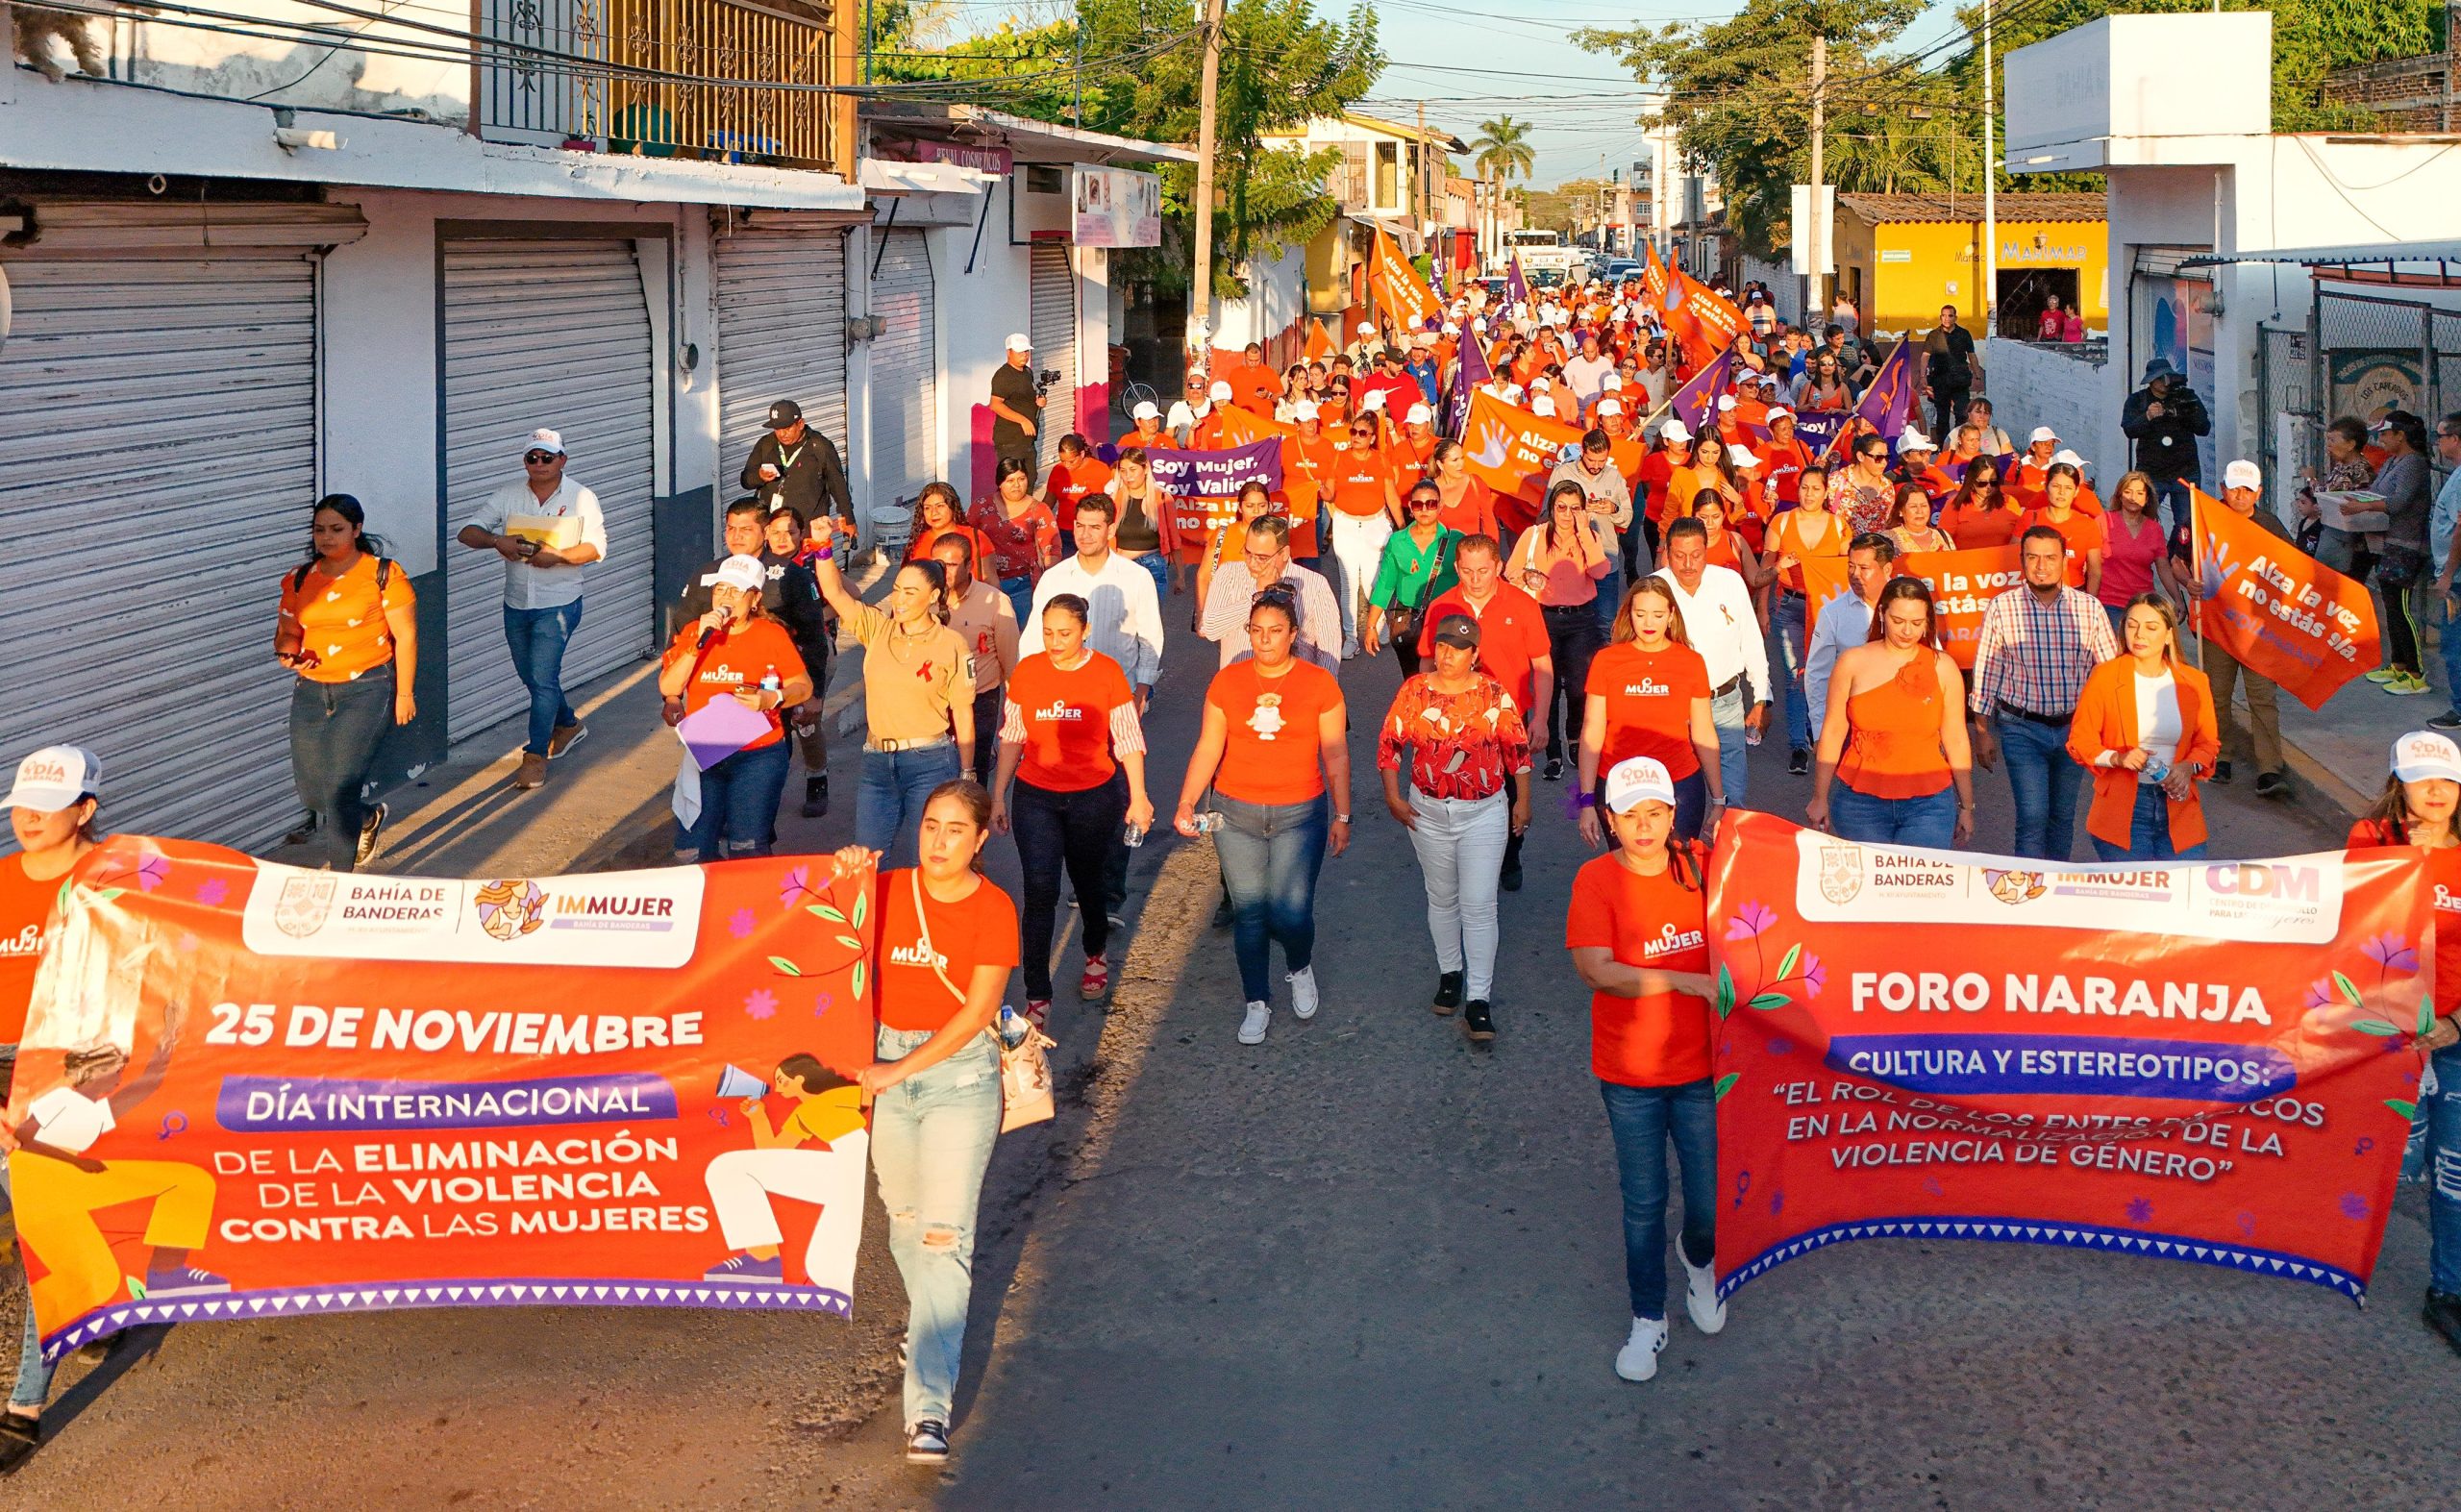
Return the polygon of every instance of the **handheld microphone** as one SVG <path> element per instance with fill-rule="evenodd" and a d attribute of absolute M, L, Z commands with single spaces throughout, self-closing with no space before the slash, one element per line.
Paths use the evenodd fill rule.
<path fill-rule="evenodd" d="M 708 650 L 719 629 L 712 624 L 703 628 L 696 644 L 696 653 Z"/>

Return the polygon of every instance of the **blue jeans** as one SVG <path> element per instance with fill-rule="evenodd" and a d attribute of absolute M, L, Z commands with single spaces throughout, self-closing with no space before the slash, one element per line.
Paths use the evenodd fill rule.
<path fill-rule="evenodd" d="M 971 1269 L 982 1184 L 1001 1127 L 1002 1096 L 997 1043 L 986 1031 L 942 1061 L 882 1092 L 873 1104 L 870 1149 L 879 1193 L 889 1221 L 889 1247 L 909 1299 L 903 1410 L 907 1428 L 926 1419 L 948 1423 L 959 1371 L 971 1291 Z M 932 1037 L 931 1031 L 882 1028 L 876 1031 L 876 1053 L 881 1060 L 901 1060 Z"/>
<path fill-rule="evenodd" d="M 2454 710 L 2461 710 L 2461 619 L 2457 619 L 2449 599 L 2441 607 L 2441 631 L 2439 649 L 2445 668 L 2449 704 Z"/>
<path fill-rule="evenodd" d="M 1814 747 L 1804 671 L 1807 640 L 1807 598 L 1790 591 L 1781 591 L 1776 612 L 1782 661 L 1786 674 L 1782 697 L 1784 718 L 1790 751 L 1808 751 Z"/>
<path fill-rule="evenodd" d="M 1031 574 L 1000 579 L 998 586 L 1009 599 L 1017 625 L 1023 627 L 1030 622 L 1034 584 Z"/>
<path fill-rule="evenodd" d="M 1669 1086 L 1646 1087 L 1600 1082 L 1616 1153 L 1622 1204 L 1626 1271 L 1633 1318 L 1663 1321 L 1667 1282 L 1665 1252 L 1668 1178 L 1664 1144 L 1672 1137 L 1683 1198 L 1682 1252 L 1693 1266 L 1706 1266 L 1714 1257 L 1717 1170 L 1715 1097 L 1706 1078 Z"/>
<path fill-rule="evenodd" d="M 1865 795 L 1840 780 L 1831 786 L 1830 814 L 1833 832 L 1842 838 L 1865 843 L 1945 850 L 1952 845 L 1957 807 L 1954 785 L 1924 797 L 1886 799 Z"/>
<path fill-rule="evenodd" d="M 2461 1296 L 2461 1045 L 2434 1052 L 2431 1064 L 2440 1087 L 2432 1099 L 2422 1100 L 2422 1112 L 2426 1128 L 2430 1220 L 2430 1292 Z"/>
<path fill-rule="evenodd" d="M 2146 859 L 2160 860 L 2204 858 L 2207 847 L 2201 842 L 2183 851 L 2175 850 L 2170 837 L 2168 804 L 2159 783 L 2140 783 L 2131 818 L 2129 846 L 2115 846 L 2097 836 L 2090 836 L 2098 858 L 2104 862 Z"/>
<path fill-rule="evenodd" d="M 1625 582 L 1624 571 L 1620 552 L 1608 556 L 1609 570 L 1605 577 L 1596 581 L 1593 604 L 1601 645 L 1611 642 L 1614 619 L 1621 603 Z"/>
<path fill-rule="evenodd" d="M 20 1358 L 9 1404 L 14 1408 L 37 1410 L 46 1403 L 54 1371 L 42 1358 L 40 1336 L 29 1293 L 26 1301 Z M 0 1156 L 0 1205 L 7 1205 L 10 1195 L 10 1178 L 7 1159 Z M 2461 1076 L 2455 1076 L 2456 1091 L 2461 1091 Z M 20 1290 L 25 1289 L 22 1269 Z"/>
<path fill-rule="evenodd" d="M 1728 693 L 1713 697 L 1711 707 L 1713 725 L 1717 732 L 1724 796 L 1729 807 L 1743 807 L 1746 797 L 1748 745 L 1744 721 L 1750 706 L 1748 677 Z"/>
<path fill-rule="evenodd" d="M 1150 573 L 1156 583 L 1157 604 L 1168 599 L 1170 565 L 1169 558 L 1159 550 L 1135 555 L 1131 559 Z"/>
<path fill-rule="evenodd" d="M 310 855 L 339 872 L 355 871 L 357 847 L 365 811 L 360 792 L 383 734 L 393 726 L 397 670 L 390 662 L 345 682 L 321 682 L 303 677 L 295 679 L 288 713 L 288 731 L 294 785 L 302 804 L 317 820 Z"/>
<path fill-rule="evenodd" d="M 565 649 L 581 619 L 584 604 L 579 598 L 564 606 L 528 610 L 506 606 L 504 612 L 506 637 L 515 670 L 531 697 L 526 752 L 545 756 L 553 731 L 580 723 L 560 688 L 561 664 Z"/>
<path fill-rule="evenodd" d="M 1311 964 L 1314 939 L 1313 897 L 1328 840 L 1330 806 L 1326 794 L 1296 805 L 1259 806 L 1216 793 L 1216 806 L 1227 819 L 1214 837 L 1225 886 L 1232 911 L 1234 951 L 1246 1002 L 1271 1003 L 1270 945 L 1280 942 L 1288 971 L 1294 974 Z"/>
<path fill-rule="evenodd" d="M 2066 750 L 2066 729 L 2001 713 L 1994 720 L 2015 806 L 2015 855 L 2066 862 L 2072 854 L 2077 800 L 2085 775 Z"/>
<path fill-rule="evenodd" d="M 857 799 L 857 845 L 882 853 L 882 867 L 910 863 L 922 812 L 932 789 L 959 776 L 962 765 L 953 737 L 931 746 L 895 752 L 863 751 Z M 907 861 L 893 863 L 890 858 L 902 845 Z"/>
<path fill-rule="evenodd" d="M 782 738 L 769 746 L 737 751 L 700 773 L 702 807 L 697 823 L 678 832 L 677 850 L 695 850 L 700 862 L 774 854 L 778 806 L 791 764 L 791 746 Z"/>
<path fill-rule="evenodd" d="M 2172 479 L 2167 481 L 2153 480 L 2156 504 L 2168 502 L 2174 529 L 2188 529 L 2191 501 L 2191 483 L 2182 479 Z"/>

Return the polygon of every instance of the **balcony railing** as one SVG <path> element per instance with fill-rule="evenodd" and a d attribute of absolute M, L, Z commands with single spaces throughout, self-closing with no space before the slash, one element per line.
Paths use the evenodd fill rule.
<path fill-rule="evenodd" d="M 794 0 L 482 0 L 482 30 L 490 40 L 513 45 L 490 49 L 481 71 L 478 115 L 483 136 L 496 139 L 657 157 L 684 157 L 796 167 L 846 169 L 852 112 L 838 96 L 807 87 L 845 84 L 831 6 Z"/>

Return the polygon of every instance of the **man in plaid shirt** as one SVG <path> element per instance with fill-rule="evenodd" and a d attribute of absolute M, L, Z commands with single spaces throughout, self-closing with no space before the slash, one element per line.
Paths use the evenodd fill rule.
<path fill-rule="evenodd" d="M 1974 759 L 1987 770 L 2004 752 L 2016 813 L 2015 855 L 2065 862 L 2070 857 L 2082 771 L 2069 756 L 2065 745 L 2077 698 L 2091 671 L 2119 653 L 2107 614 L 2096 597 L 2065 585 L 2066 542 L 2057 530 L 2038 525 L 2026 531 L 2020 540 L 2023 586 L 2000 594 L 1986 608 L 1979 632 L 1971 686 Z"/>

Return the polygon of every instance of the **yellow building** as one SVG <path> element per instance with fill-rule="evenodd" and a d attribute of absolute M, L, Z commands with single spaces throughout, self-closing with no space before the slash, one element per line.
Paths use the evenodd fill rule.
<path fill-rule="evenodd" d="M 1836 201 L 1835 246 L 1837 287 L 1853 302 L 1866 331 L 1901 332 L 1932 326 L 1943 305 L 1954 305 L 1968 326 L 1979 326 L 1983 263 L 1981 203 L 1978 196 L 1839 194 Z M 2090 335 L 2102 336 L 2108 330 L 2107 219 L 2103 196 L 2078 193 L 2003 193 L 1996 196 L 1998 335 L 2032 340 L 2049 297 L 2056 295 L 2063 309 L 2079 309 Z"/>

